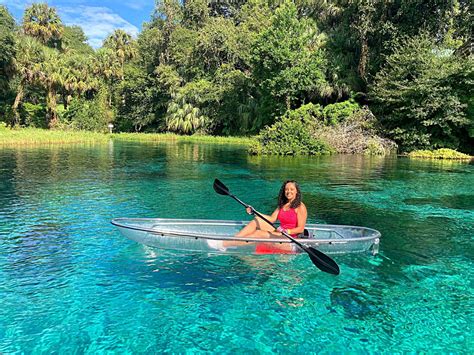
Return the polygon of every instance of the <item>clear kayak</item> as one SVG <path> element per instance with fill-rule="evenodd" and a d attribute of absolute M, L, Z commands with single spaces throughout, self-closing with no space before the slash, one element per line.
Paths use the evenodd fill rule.
<path fill-rule="evenodd" d="M 249 222 L 247 221 L 213 220 L 182 219 L 139 218 L 116 218 L 110 222 L 118 228 L 122 235 L 132 240 L 147 246 L 165 249 L 195 252 L 218 253 L 248 255 L 257 254 L 298 254 L 303 251 L 286 237 L 270 238 L 245 238 L 233 236 Z M 364 227 L 343 225 L 307 224 L 305 233 L 298 238 L 299 243 L 313 247 L 327 254 L 336 254 L 365 252 L 369 251 L 376 255 L 378 251 L 381 234 L 376 230 Z"/>

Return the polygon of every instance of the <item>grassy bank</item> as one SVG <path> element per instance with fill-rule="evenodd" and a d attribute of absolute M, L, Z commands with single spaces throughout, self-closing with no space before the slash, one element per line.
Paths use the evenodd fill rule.
<path fill-rule="evenodd" d="M 253 139 L 244 137 L 224 137 L 202 136 L 182 136 L 174 134 L 129 133 L 122 133 L 106 134 L 93 132 L 79 131 L 67 131 L 49 130 L 33 128 L 10 129 L 0 125 L 0 146 L 18 146 L 22 145 L 27 146 L 54 144 L 102 143 L 107 143 L 110 139 L 126 141 L 156 142 L 165 141 L 183 141 L 201 143 L 228 144 L 237 144 L 248 145 Z"/>
<path fill-rule="evenodd" d="M 121 140 L 140 141 L 148 142 L 159 141 L 184 141 L 198 143 L 232 144 L 236 144 L 249 145 L 254 139 L 247 137 L 231 137 L 211 136 L 199 135 L 183 136 L 175 134 L 167 133 L 162 134 L 142 133 L 118 133 L 111 135 L 113 139 Z"/>

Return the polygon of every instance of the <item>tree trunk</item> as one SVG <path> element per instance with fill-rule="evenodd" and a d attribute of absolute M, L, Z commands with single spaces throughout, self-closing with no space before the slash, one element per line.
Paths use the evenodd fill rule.
<path fill-rule="evenodd" d="M 23 97 L 24 92 L 23 91 L 23 85 L 19 83 L 18 90 L 18 91 L 13 104 L 12 107 L 13 115 L 11 125 L 12 127 L 20 124 L 20 116 L 18 110 L 19 105 Z"/>
<path fill-rule="evenodd" d="M 56 93 L 54 89 L 50 87 L 48 91 L 47 98 L 47 102 L 48 110 L 47 114 L 48 124 L 50 128 L 53 128 L 57 126 L 58 122 L 57 112 Z"/>
<path fill-rule="evenodd" d="M 69 101 L 68 103 L 68 97 L 69 95 L 67 93 L 63 92 L 61 96 L 62 96 L 63 106 L 64 104 L 64 109 L 67 110 L 68 105 Z"/>
<path fill-rule="evenodd" d="M 358 67 L 358 72 L 361 78 L 365 83 L 367 82 L 366 77 L 366 71 L 368 59 L 368 54 L 369 50 L 368 46 L 367 33 L 365 30 L 361 35 L 361 50 Z"/>

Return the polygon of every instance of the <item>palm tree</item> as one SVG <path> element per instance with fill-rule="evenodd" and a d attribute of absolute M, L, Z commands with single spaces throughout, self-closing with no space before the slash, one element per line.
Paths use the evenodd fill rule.
<path fill-rule="evenodd" d="M 42 64 L 41 69 L 42 74 L 41 83 L 45 88 L 47 92 L 47 119 L 50 129 L 56 126 L 58 122 L 57 109 L 57 101 L 56 97 L 58 89 L 60 89 L 63 83 L 64 79 L 65 66 L 62 58 L 57 50 L 49 48 L 45 48 L 45 60 Z"/>
<path fill-rule="evenodd" d="M 58 47 L 64 30 L 60 17 L 57 15 L 56 10 L 45 3 L 41 4 L 33 4 L 25 10 L 23 18 L 23 25 L 22 25 L 24 33 L 38 39 L 42 43 L 54 47 Z"/>
<path fill-rule="evenodd" d="M 93 72 L 97 75 L 101 76 L 104 80 L 107 86 L 108 90 L 108 100 L 109 108 L 112 104 L 112 100 L 113 82 L 123 77 L 123 68 L 121 67 L 119 62 L 115 59 L 115 55 L 111 49 L 104 47 L 99 49 L 96 53 L 95 62 L 93 68 Z"/>
<path fill-rule="evenodd" d="M 64 108 L 66 109 L 70 103 L 73 95 L 76 94 L 80 95 L 90 90 L 98 89 L 99 85 L 97 77 L 92 73 L 92 57 L 86 57 L 83 55 L 74 54 L 70 55 L 66 54 L 64 61 L 65 61 L 62 72 L 62 92 Z"/>
<path fill-rule="evenodd" d="M 173 102 L 172 101 L 168 107 L 166 118 L 166 128 L 170 131 L 187 134 L 192 134 L 199 130 L 204 130 L 207 126 L 209 121 L 208 117 L 202 114 L 200 109 L 186 102 L 184 98 L 180 98 L 176 95 Z"/>
<path fill-rule="evenodd" d="M 107 48 L 112 50 L 114 54 L 120 65 L 121 71 L 121 78 L 123 81 L 123 75 L 124 63 L 128 60 L 135 58 L 137 55 L 137 50 L 135 42 L 129 34 L 122 30 L 118 29 L 113 33 L 105 39 L 103 47 Z"/>
<path fill-rule="evenodd" d="M 24 89 L 26 85 L 37 81 L 42 77 L 41 67 L 44 60 L 44 53 L 43 46 L 33 38 L 26 36 L 21 36 L 17 39 L 16 48 L 16 56 L 14 60 L 14 67 L 18 82 L 17 87 L 17 93 L 12 107 L 13 115 L 12 126 L 18 125 L 20 123 L 20 119 L 18 109 L 24 94 Z"/>

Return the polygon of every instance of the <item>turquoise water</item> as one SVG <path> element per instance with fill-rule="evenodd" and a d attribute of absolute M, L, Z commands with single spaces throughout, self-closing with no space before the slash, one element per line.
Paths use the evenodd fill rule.
<path fill-rule="evenodd" d="M 204 352 L 235 353 L 356 353 L 431 352 L 472 353 L 474 349 L 473 330 L 473 287 L 472 283 L 474 220 L 474 166 L 463 163 L 416 161 L 396 157 L 376 158 L 345 156 L 314 158 L 260 158 L 247 156 L 242 148 L 216 145 L 114 143 L 110 145 L 0 149 L 0 353 L 163 353 L 199 353 Z M 166 252 L 145 247 L 123 238 L 109 222 L 113 217 L 155 217 L 215 219 L 246 219 L 245 210 L 233 200 L 213 193 L 212 182 L 217 176 L 240 198 L 262 212 L 272 212 L 282 179 L 295 178 L 301 183 L 311 222 L 361 225 L 377 229 L 383 234 L 379 256 L 364 254 L 335 256 L 342 273 L 336 277 L 320 272 L 305 255 L 287 256 L 233 257 Z"/>

